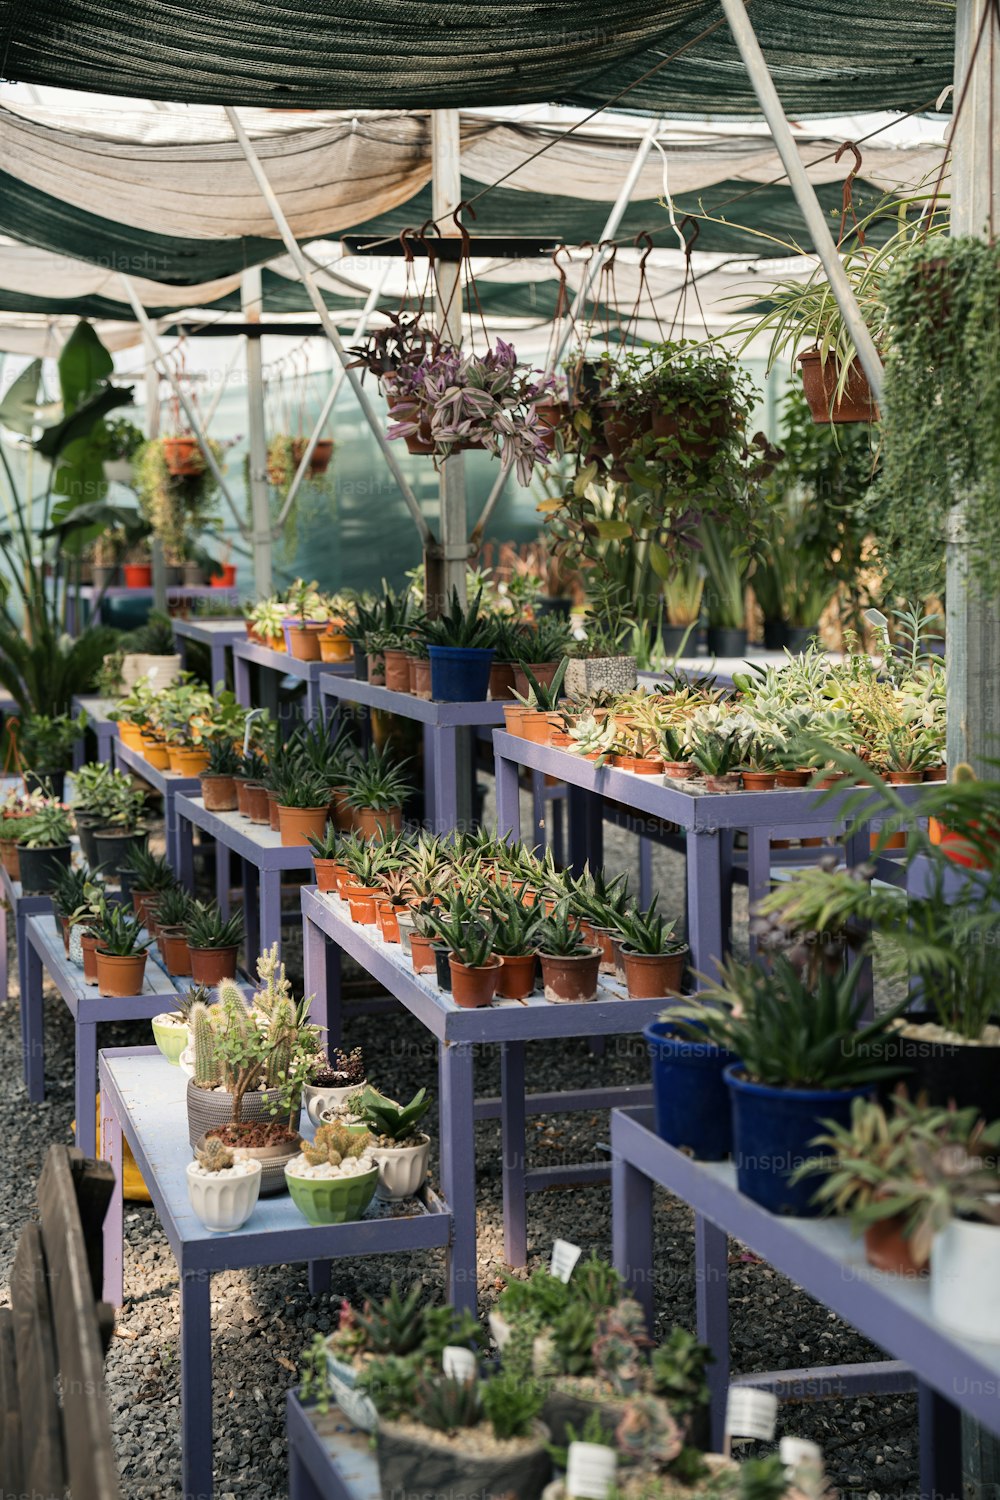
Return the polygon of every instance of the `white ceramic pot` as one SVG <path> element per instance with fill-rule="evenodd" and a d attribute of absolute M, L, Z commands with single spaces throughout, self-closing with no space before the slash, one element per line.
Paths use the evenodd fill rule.
<path fill-rule="evenodd" d="M 330 1392 L 346 1417 L 356 1427 L 365 1432 L 373 1432 L 377 1424 L 377 1415 L 375 1407 L 367 1395 L 356 1389 L 356 1370 L 353 1365 L 336 1357 L 327 1346 L 326 1352 L 327 1374 Z"/>
<path fill-rule="evenodd" d="M 127 653 L 122 659 L 121 680 L 126 691 L 130 690 L 141 677 L 150 677 L 155 688 L 159 690 L 169 687 L 177 680 L 184 666 L 180 654 L 156 655 L 145 653 Z"/>
<path fill-rule="evenodd" d="M 196 1161 L 188 1164 L 186 1174 L 189 1197 L 195 1213 L 206 1228 L 217 1233 L 233 1232 L 238 1229 L 249 1219 L 258 1200 L 261 1183 L 261 1161 L 254 1159 L 248 1159 L 238 1163 L 241 1170 L 230 1175 L 226 1172 L 205 1173 Z"/>
<path fill-rule="evenodd" d="M 370 1153 L 379 1166 L 379 1181 L 375 1196 L 384 1201 L 397 1201 L 414 1195 L 422 1185 L 426 1174 L 430 1142 L 429 1137 L 423 1135 L 417 1144 L 395 1147 L 372 1146 Z"/>
<path fill-rule="evenodd" d="M 132 460 L 125 458 L 118 458 L 103 461 L 103 470 L 105 479 L 109 482 L 115 482 L 131 486 L 133 481 L 133 469 Z"/>
<path fill-rule="evenodd" d="M 605 1500 L 615 1480 L 617 1463 L 615 1450 L 603 1445 L 577 1441 L 569 1444 L 568 1450 L 566 1488 L 574 1500 Z"/>
<path fill-rule="evenodd" d="M 1000 1342 L 1000 1277 L 997 1273 L 1000 1260 L 1000 1226 L 954 1219 L 933 1240 L 931 1249 L 930 1305 L 932 1317 L 953 1331 L 972 1339 Z"/>
<path fill-rule="evenodd" d="M 321 1124 L 324 1111 L 331 1110 L 339 1112 L 343 1109 L 349 1097 L 367 1086 L 367 1081 L 357 1084 L 339 1087 L 321 1087 L 306 1085 L 303 1091 L 303 1106 L 311 1122 L 317 1127 Z"/>

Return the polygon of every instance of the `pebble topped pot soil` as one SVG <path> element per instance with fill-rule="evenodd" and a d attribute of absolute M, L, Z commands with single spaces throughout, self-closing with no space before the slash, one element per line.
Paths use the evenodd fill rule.
<path fill-rule="evenodd" d="M 444 1261 L 438 1251 L 408 1257 L 374 1257 L 335 1266 L 331 1296 L 310 1296 L 304 1266 L 218 1274 L 213 1279 L 215 1491 L 220 1500 L 278 1500 L 287 1494 L 283 1393 L 298 1382 L 298 1356 L 313 1334 L 332 1330 L 342 1295 L 354 1302 L 387 1295 L 392 1279 L 424 1279 L 436 1298 Z M 125 1203 L 125 1305 L 120 1311 L 107 1365 L 108 1397 L 124 1493 L 132 1500 L 180 1500 L 178 1293 L 175 1261 L 151 1207 Z M 0 1301 L 9 1302 L 8 1276 L 19 1233 L 33 1215 L 35 1187 L 48 1143 L 71 1141 L 73 1030 L 66 1007 L 51 994 L 46 1009 L 46 1103 L 29 1107 L 22 1082 L 14 945 L 10 946 L 12 1002 L 0 1011 L 0 1068 L 8 1083 L 0 1102 Z M 915 1399 L 906 1395 L 781 1404 L 778 1431 L 816 1440 L 823 1448 L 831 1481 L 841 1493 L 876 1500 L 911 1500 L 918 1492 Z M 883 1356 L 836 1317 L 732 1242 L 730 1252 L 733 1369 L 746 1371 L 849 1363 Z M 539 1195 L 529 1200 L 530 1268 L 546 1262 L 554 1235 L 606 1256 L 611 1252 L 610 1197 L 604 1188 Z M 647 1076 L 642 1038 L 622 1039 L 596 1058 L 584 1042 L 541 1044 L 528 1049 L 529 1088 L 542 1089 L 633 1081 Z M 378 1017 L 349 1018 L 345 1029 L 390 1097 L 409 1097 L 418 1068 L 436 1072 L 436 1052 L 423 1027 L 402 1013 L 389 1030 Z M 658 1193 L 656 1232 L 657 1304 L 669 1321 L 694 1327 L 693 1228 L 687 1207 Z M 480 1310 L 485 1313 L 500 1292 L 503 1257 L 499 1123 L 477 1124 Z M 598 1158 L 608 1133 L 605 1114 L 535 1117 L 529 1120 L 531 1161 L 536 1166 Z M 101 1046 L 150 1045 L 149 1023 L 103 1030 Z M 656 850 L 656 871 L 664 894 L 683 889 L 678 862 L 667 852 Z M 499 1061 L 479 1053 L 477 1090 L 499 1092 Z M 288 928 L 284 955 L 295 983 L 301 983 L 301 940 Z M 632 863 L 632 841 L 608 838 L 608 868 Z M 431 1176 L 437 1173 L 436 1111 L 431 1112 Z M 347 970 L 349 993 L 358 985 Z"/>

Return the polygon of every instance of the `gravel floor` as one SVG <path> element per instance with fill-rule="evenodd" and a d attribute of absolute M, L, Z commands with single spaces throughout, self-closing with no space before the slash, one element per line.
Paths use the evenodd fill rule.
<path fill-rule="evenodd" d="M 216 1493 L 244 1500 L 276 1500 L 287 1493 L 283 1396 L 296 1381 L 298 1354 L 315 1331 L 329 1330 L 339 1296 L 382 1295 L 394 1276 L 440 1286 L 444 1260 L 438 1251 L 410 1258 L 375 1257 L 337 1267 L 333 1298 L 310 1296 L 303 1266 L 221 1274 L 213 1282 Z M 176 1266 L 152 1209 L 126 1204 L 125 1302 L 108 1360 L 109 1401 L 126 1496 L 176 1500 L 180 1492 L 178 1314 Z M 27 1107 L 21 1077 L 16 974 L 12 961 L 12 999 L 0 1018 L 0 1065 L 10 1084 L 0 1103 L 0 1252 L 5 1276 L 21 1229 L 34 1210 L 34 1186 L 49 1142 L 71 1140 L 73 1035 L 69 1015 L 53 991 L 46 1006 L 47 1101 Z M 733 1369 L 740 1371 L 861 1361 L 880 1354 L 850 1328 L 733 1243 L 730 1258 Z M 915 1402 L 911 1397 L 892 1397 L 783 1405 L 780 1429 L 822 1443 L 832 1479 L 841 1491 L 875 1498 L 917 1495 Z M 346 1038 L 363 1046 L 371 1077 L 397 1097 L 435 1077 L 436 1054 L 421 1026 L 405 1013 L 351 1020 Z M 538 1194 L 528 1201 L 531 1266 L 544 1261 L 557 1234 L 603 1254 L 610 1254 L 610 1199 L 604 1188 Z M 646 1066 L 638 1044 L 624 1039 L 596 1058 L 584 1043 L 537 1044 L 528 1051 L 529 1087 L 545 1089 L 643 1079 Z M 657 1304 L 664 1324 L 694 1325 L 693 1221 L 685 1206 L 663 1193 L 657 1199 Z M 480 1309 L 488 1308 L 501 1285 L 502 1239 L 499 1124 L 478 1124 Z M 606 1116 L 580 1114 L 531 1120 L 530 1157 L 534 1165 L 594 1159 L 607 1135 Z M 683 890 L 681 862 L 667 851 L 656 850 L 654 869 L 665 910 L 680 911 Z M 106 1027 L 100 1045 L 149 1044 L 148 1025 Z M 635 840 L 608 831 L 608 867 L 633 866 Z M 477 1059 L 477 1085 L 483 1092 L 498 1092 L 499 1064 L 487 1054 Z M 295 982 L 301 982 L 301 938 L 290 928 L 285 956 Z M 736 929 L 745 925 L 745 898 L 736 897 Z"/>

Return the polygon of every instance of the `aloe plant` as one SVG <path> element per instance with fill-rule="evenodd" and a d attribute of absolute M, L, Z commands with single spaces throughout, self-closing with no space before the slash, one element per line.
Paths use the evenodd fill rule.
<path fill-rule="evenodd" d="M 243 913 L 241 909 L 235 909 L 228 918 L 224 918 L 217 904 L 213 902 L 206 904 L 194 900 L 185 927 L 185 935 L 191 949 L 208 950 L 236 947 L 242 942 L 244 931 Z"/>
<path fill-rule="evenodd" d="M 139 956 L 151 946 L 151 939 L 145 937 L 142 920 L 122 906 L 102 901 L 99 917 L 91 928 L 97 939 L 98 951 L 117 957 Z"/>
<path fill-rule="evenodd" d="M 421 1088 L 406 1105 L 400 1105 L 388 1099 L 378 1091 L 369 1087 L 352 1096 L 349 1102 L 350 1110 L 375 1136 L 396 1146 L 411 1144 L 420 1133 L 418 1127 L 430 1108 L 431 1100 L 425 1088 Z"/>
<path fill-rule="evenodd" d="M 495 624 L 492 617 L 480 614 L 483 588 L 480 588 L 467 608 L 463 608 L 457 590 L 453 590 L 448 612 L 437 618 L 424 620 L 421 625 L 421 633 L 428 646 L 464 649 L 486 649 L 494 647 L 496 638 Z"/>
<path fill-rule="evenodd" d="M 528 695 L 524 696 L 515 692 L 515 697 L 525 707 L 542 711 L 554 711 L 559 705 L 564 680 L 568 664 L 568 658 L 563 657 L 550 683 L 545 685 L 539 681 L 527 663 L 520 664 L 528 685 L 529 691 Z"/>
<path fill-rule="evenodd" d="M 663 955 L 682 951 L 686 945 L 681 941 L 674 938 L 674 922 L 657 912 L 657 900 L 655 899 L 645 911 L 635 909 L 621 916 L 615 924 L 624 946 L 632 952 L 647 955 Z"/>

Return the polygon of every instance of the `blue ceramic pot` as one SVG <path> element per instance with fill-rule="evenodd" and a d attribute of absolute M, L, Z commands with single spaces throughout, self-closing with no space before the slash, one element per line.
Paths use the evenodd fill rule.
<path fill-rule="evenodd" d="M 729 1094 L 723 1076 L 725 1068 L 736 1061 L 733 1054 L 708 1041 L 694 1041 L 686 1037 L 667 1019 L 648 1023 L 644 1030 L 650 1058 L 657 1134 L 671 1145 L 688 1151 L 699 1160 L 719 1160 L 728 1157 L 732 1149 L 732 1124 Z"/>
<path fill-rule="evenodd" d="M 453 702 L 477 702 L 486 700 L 489 684 L 490 670 L 495 652 L 493 648 L 459 648 L 430 646 L 428 650 L 431 666 L 431 693 L 434 701 Z"/>

